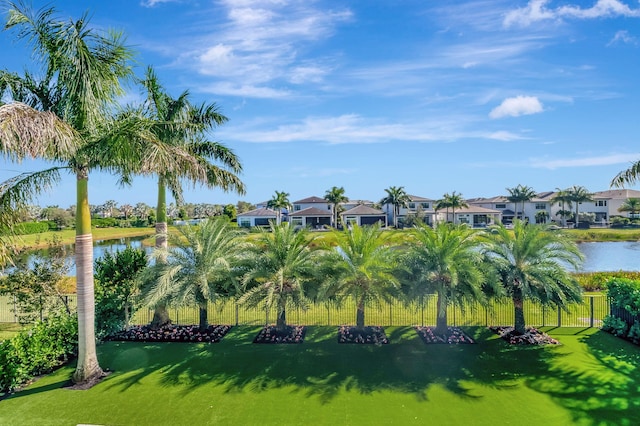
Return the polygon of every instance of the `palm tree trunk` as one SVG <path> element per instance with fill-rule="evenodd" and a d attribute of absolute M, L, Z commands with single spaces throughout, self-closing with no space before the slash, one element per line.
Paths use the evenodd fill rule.
<path fill-rule="evenodd" d="M 286 309 L 282 307 L 279 311 L 276 321 L 276 330 L 279 331 L 284 331 L 286 328 Z"/>
<path fill-rule="evenodd" d="M 365 325 L 365 311 L 364 298 L 360 298 L 360 299 L 357 304 L 356 317 L 356 328 L 360 330 L 363 330 Z"/>
<path fill-rule="evenodd" d="M 199 309 L 199 328 L 201 332 L 204 332 L 208 327 L 208 310 L 206 305 L 204 306 L 200 306 Z"/>
<path fill-rule="evenodd" d="M 75 246 L 77 289 L 78 335 L 78 357 L 77 366 L 72 379 L 76 383 L 85 383 L 105 375 L 99 365 L 96 352 L 95 323 L 95 310 L 93 264 L 93 244 L 91 230 L 91 219 L 88 198 L 88 171 L 83 168 L 77 172 L 76 236 Z"/>
<path fill-rule="evenodd" d="M 521 291 L 517 288 L 512 297 L 514 308 L 514 314 L 515 320 L 514 329 L 515 333 L 520 334 L 524 334 L 526 331 L 526 329 L 523 305 L 523 299 Z"/>
<path fill-rule="evenodd" d="M 168 231 L 166 207 L 166 188 L 163 180 L 161 177 L 158 182 L 157 218 L 155 226 L 156 235 L 155 246 L 158 249 L 166 249 L 168 245 L 167 240 Z M 154 314 L 150 325 L 153 329 L 157 329 L 163 326 L 171 323 L 166 303 L 162 302 L 154 307 Z M 158 262 L 163 262 L 167 259 L 158 259 Z"/>
<path fill-rule="evenodd" d="M 435 334 L 440 335 L 446 335 L 448 330 L 447 307 L 444 303 L 443 298 L 440 293 L 438 293 L 437 300 L 437 317 Z"/>

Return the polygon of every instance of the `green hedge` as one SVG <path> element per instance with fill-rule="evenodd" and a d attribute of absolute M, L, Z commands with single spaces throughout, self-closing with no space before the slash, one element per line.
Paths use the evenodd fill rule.
<path fill-rule="evenodd" d="M 24 235 L 40 233 L 46 232 L 52 229 L 56 229 L 55 223 L 51 221 L 42 221 L 38 222 L 23 222 L 15 226 L 15 233 L 19 235 Z"/>
<path fill-rule="evenodd" d="M 602 291 L 606 290 L 608 281 L 610 280 L 619 278 L 624 279 L 636 280 L 640 281 L 640 271 L 616 271 L 612 272 L 599 272 L 575 273 L 574 276 L 585 291 Z"/>
<path fill-rule="evenodd" d="M 611 314 L 604 319 L 602 329 L 615 335 L 632 341 L 637 344 L 640 343 L 640 280 L 636 280 L 625 278 L 612 278 L 607 283 L 607 295 L 610 301 L 611 307 Z"/>
<path fill-rule="evenodd" d="M 36 323 L 32 328 L 22 331 L 16 336 L 0 343 L 0 393 L 6 393 L 11 392 L 37 375 L 47 373 L 66 362 L 77 354 L 77 320 L 75 316 L 62 314 L 55 315 L 44 321 Z"/>

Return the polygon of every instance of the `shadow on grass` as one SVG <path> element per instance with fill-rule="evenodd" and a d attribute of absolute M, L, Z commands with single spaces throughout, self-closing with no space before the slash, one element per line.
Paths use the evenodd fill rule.
<path fill-rule="evenodd" d="M 546 374 L 530 378 L 528 384 L 531 388 L 549 395 L 558 403 L 569 409 L 577 423 L 582 422 L 601 425 L 640 425 L 640 351 L 638 347 L 605 332 L 600 331 L 577 338 L 586 346 L 586 352 L 582 354 L 584 358 L 572 363 L 562 363 L 554 365 Z"/>
<path fill-rule="evenodd" d="M 425 345 L 412 327 L 387 327 L 390 345 L 342 345 L 337 342 L 337 327 L 308 327 L 305 342 L 300 345 L 257 345 L 249 343 L 259 331 L 260 327 L 235 327 L 220 343 L 208 345 L 109 343 L 101 347 L 103 365 L 108 366 L 117 373 L 105 381 L 104 385 L 116 389 L 124 390 L 137 384 L 149 374 L 161 373 L 161 386 L 183 387 L 185 394 L 203 385 L 221 385 L 226 392 L 264 392 L 270 389 L 288 387 L 293 392 L 316 398 L 326 404 L 342 391 L 355 391 L 365 394 L 383 391 L 389 391 L 413 394 L 420 400 L 426 400 L 429 387 L 437 383 L 462 398 L 481 398 L 474 388 L 475 384 L 495 388 L 509 388 L 516 385 L 516 379 L 536 377 L 547 373 L 549 362 L 562 355 L 550 348 L 511 348 L 485 328 L 472 329 L 471 333 L 480 345 Z"/>

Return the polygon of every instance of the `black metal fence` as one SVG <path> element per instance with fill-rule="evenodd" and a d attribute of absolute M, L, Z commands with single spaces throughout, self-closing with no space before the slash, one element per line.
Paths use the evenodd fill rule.
<path fill-rule="evenodd" d="M 583 303 L 570 306 L 568 311 L 546 307 L 530 302 L 525 302 L 524 307 L 525 318 L 527 326 L 587 327 L 600 327 L 605 316 L 611 311 L 606 297 L 599 295 L 589 295 L 584 297 Z M 365 312 L 365 322 L 370 325 L 391 326 L 432 326 L 436 324 L 437 311 L 435 295 L 431 295 L 407 304 L 398 301 L 367 306 Z M 447 312 L 449 324 L 455 326 L 475 326 L 514 325 L 514 310 L 510 300 L 506 299 L 483 304 L 476 303 L 460 307 L 450 307 Z M 287 323 L 294 325 L 319 325 L 336 326 L 350 324 L 355 324 L 356 312 L 355 302 L 349 302 L 339 305 L 324 303 L 313 304 L 306 310 L 294 308 L 287 309 Z M 208 309 L 208 320 L 210 324 L 251 325 L 263 325 L 275 322 L 275 312 L 267 309 L 247 308 L 231 301 L 217 303 L 210 303 Z M 16 301 L 10 296 L 0 296 L 0 322 L 19 322 L 21 316 Z M 199 317 L 198 307 L 169 308 L 171 320 L 176 324 L 197 324 Z M 153 310 L 144 308 L 137 311 L 132 318 L 132 324 L 147 324 L 152 320 Z M 76 303 L 76 295 L 68 295 L 69 306 L 75 309 Z"/>
<path fill-rule="evenodd" d="M 611 305 L 610 310 L 612 316 L 619 318 L 626 322 L 629 326 L 633 326 L 635 322 L 640 322 L 640 315 L 635 315 L 623 308 Z"/>

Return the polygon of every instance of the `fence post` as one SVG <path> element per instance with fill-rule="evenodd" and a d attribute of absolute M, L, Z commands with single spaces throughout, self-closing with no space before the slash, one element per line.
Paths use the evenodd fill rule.
<path fill-rule="evenodd" d="M 424 312 L 425 308 L 424 303 L 424 297 L 422 294 L 420 299 L 421 301 L 421 326 L 424 327 Z"/>
<path fill-rule="evenodd" d="M 269 322 L 268 317 L 269 319 L 269 308 L 266 304 L 265 306 L 265 326 L 268 326 Z"/>
<path fill-rule="evenodd" d="M 561 309 L 559 306 L 557 309 L 557 314 L 558 318 L 557 327 L 561 327 Z"/>
<path fill-rule="evenodd" d="M 486 306 L 484 306 L 485 312 L 485 326 L 488 327 L 489 325 L 488 311 L 488 307 Z"/>
<path fill-rule="evenodd" d="M 389 303 L 389 326 L 390 326 L 394 325 L 392 323 L 392 303 Z"/>
<path fill-rule="evenodd" d="M 327 326 L 330 326 L 330 309 L 329 305 L 326 305 L 327 313 Z"/>
<path fill-rule="evenodd" d="M 239 307 L 237 303 L 235 303 L 235 325 L 238 326 L 239 324 Z"/>
<path fill-rule="evenodd" d="M 546 317 L 546 306 L 544 305 L 542 305 L 542 327 L 546 326 L 545 325 Z"/>
<path fill-rule="evenodd" d="M 17 303 L 16 297 L 14 293 L 13 298 L 13 302 L 14 308 L 13 306 L 14 318 L 14 322 L 17 323 L 18 321 Z"/>
<path fill-rule="evenodd" d="M 593 328 L 594 326 L 594 296 L 590 296 L 590 327 Z"/>

